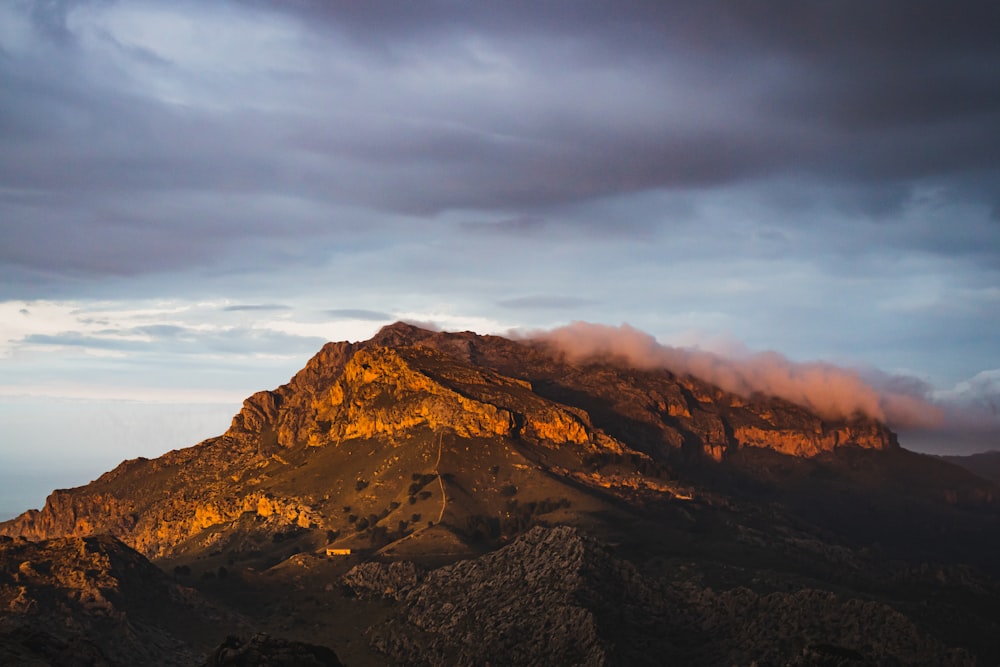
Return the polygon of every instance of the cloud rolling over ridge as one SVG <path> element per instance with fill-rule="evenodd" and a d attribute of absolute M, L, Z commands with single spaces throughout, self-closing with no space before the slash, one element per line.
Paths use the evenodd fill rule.
<path fill-rule="evenodd" d="M 879 386 L 865 380 L 858 371 L 823 362 L 794 362 L 774 351 L 754 353 L 743 351 L 729 357 L 694 348 L 681 348 L 661 344 L 652 336 L 626 324 L 619 327 L 581 322 L 575 323 L 546 332 L 532 332 L 526 337 L 555 346 L 571 360 L 580 361 L 595 358 L 620 359 L 632 366 L 645 369 L 662 368 L 679 375 L 689 374 L 716 385 L 725 390 L 744 396 L 759 393 L 775 396 L 806 407 L 828 419 L 849 418 L 861 414 L 883 421 L 897 428 L 933 428 L 941 423 L 945 413 L 919 392 L 921 387 L 915 383 L 891 382 L 893 378 L 886 376 Z"/>

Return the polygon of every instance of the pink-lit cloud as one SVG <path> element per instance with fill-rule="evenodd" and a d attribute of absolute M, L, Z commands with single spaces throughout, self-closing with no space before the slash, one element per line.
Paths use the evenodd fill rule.
<path fill-rule="evenodd" d="M 680 375 L 689 374 L 737 394 L 747 396 L 757 392 L 778 397 L 806 407 L 827 418 L 848 418 L 861 414 L 884 421 L 897 428 L 930 428 L 939 426 L 945 413 L 927 397 L 928 387 L 919 381 L 876 373 L 868 373 L 823 362 L 793 362 L 777 352 L 752 352 L 735 345 L 726 356 L 695 348 L 673 347 L 659 343 L 653 336 L 625 324 L 618 327 L 582 322 L 575 323 L 549 331 L 529 333 L 526 337 L 553 345 L 571 360 L 616 359 L 637 369 L 663 368 Z"/>

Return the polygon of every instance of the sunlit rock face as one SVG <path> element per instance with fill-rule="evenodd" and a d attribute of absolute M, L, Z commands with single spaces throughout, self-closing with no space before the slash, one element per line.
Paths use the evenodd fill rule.
<path fill-rule="evenodd" d="M 884 450 L 898 449 L 895 437 L 883 424 L 864 418 L 831 422 L 787 401 L 761 396 L 736 396 L 690 376 L 677 376 L 666 370 L 636 370 L 607 359 L 573 364 L 543 345 L 475 334 L 432 332 L 401 323 L 387 327 L 368 342 L 326 344 L 287 385 L 250 395 L 224 435 L 152 460 L 130 460 L 83 488 L 53 492 L 42 511 L 30 511 L 0 526 L 0 533 L 37 539 L 110 533 L 150 557 L 166 557 L 188 549 L 253 548 L 250 537 L 263 531 L 277 534 L 307 531 L 351 532 L 355 527 L 338 508 L 361 505 L 368 524 L 408 524 L 421 511 L 444 515 L 437 490 L 426 481 L 444 472 L 435 467 L 446 439 L 451 464 L 471 481 L 461 491 L 494 513 L 506 488 L 530 486 L 536 474 L 614 493 L 685 494 L 665 481 L 669 470 L 693 461 L 724 461 L 740 449 L 766 449 L 796 457 L 811 457 L 845 447 Z M 595 461 L 625 466 L 611 471 L 592 469 Z M 420 490 L 407 490 L 412 478 L 423 480 Z M 485 474 L 484 468 L 519 472 Z"/>
<path fill-rule="evenodd" d="M 471 398 L 434 379 L 420 369 L 420 363 L 429 364 L 439 362 L 430 351 L 407 350 L 408 354 L 402 354 L 395 349 L 378 347 L 360 351 L 346 364 L 342 377 L 330 388 L 325 400 L 319 399 L 314 404 L 319 422 L 329 422 L 332 426 L 324 433 L 318 430 L 311 434 L 310 444 L 393 435 L 420 426 L 436 429 L 449 428 L 461 437 L 509 436 L 515 426 L 513 413 L 498 406 Z M 458 379 L 462 383 L 504 386 L 507 379 L 480 372 L 471 368 Z"/>
<path fill-rule="evenodd" d="M 632 438 L 620 438 L 614 426 L 594 428 L 595 413 L 648 425 L 657 441 L 650 445 L 676 448 L 688 442 L 716 459 L 732 448 L 763 447 L 796 456 L 812 456 L 844 446 L 883 449 L 898 447 L 894 435 L 879 422 L 861 417 L 851 421 L 831 422 L 788 402 L 762 396 L 740 397 L 690 377 L 676 377 L 668 371 L 640 371 L 597 362 L 582 366 L 568 364 L 539 347 L 494 337 L 430 332 L 400 323 L 385 329 L 371 341 L 355 347 L 345 343 L 329 344 L 290 383 L 273 392 L 259 392 L 248 399 L 227 435 L 284 447 L 306 444 L 317 446 L 358 438 L 389 436 L 420 426 L 450 429 L 463 437 L 510 436 L 554 443 L 583 445 L 605 437 L 623 441 L 634 450 L 643 448 Z"/>

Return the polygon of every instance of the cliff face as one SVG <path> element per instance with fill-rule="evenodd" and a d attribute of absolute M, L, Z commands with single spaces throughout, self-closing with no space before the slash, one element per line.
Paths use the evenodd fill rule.
<path fill-rule="evenodd" d="M 259 392 L 248 398 L 226 435 L 263 447 L 317 446 L 359 438 L 391 436 L 419 426 L 450 429 L 463 437 L 516 436 L 559 444 L 587 444 L 599 438 L 623 439 L 633 449 L 691 446 L 719 460 L 728 449 L 747 447 L 769 448 L 792 456 L 811 456 L 843 446 L 877 449 L 897 449 L 896 436 L 880 423 L 863 417 L 851 422 L 827 422 L 802 407 L 761 395 L 749 398 L 733 395 L 691 377 L 677 377 L 667 371 L 636 371 L 598 362 L 581 367 L 562 362 L 554 352 L 496 337 L 430 332 L 400 323 L 387 328 L 362 345 L 329 344 L 288 384 L 274 391 Z M 626 420 L 647 427 L 639 442 L 617 436 Z"/>
<path fill-rule="evenodd" d="M 0 534 L 43 538 L 111 533 L 152 558 L 226 545 L 249 552 L 256 550 L 247 534 L 264 531 L 271 535 L 317 530 L 339 535 L 356 533 L 358 524 L 396 530 L 401 537 L 417 528 L 416 514 L 440 515 L 439 520 L 471 521 L 448 510 L 449 485 L 458 473 L 468 476 L 467 504 L 477 516 L 501 513 L 501 533 L 510 513 L 501 502 L 515 488 L 549 488 L 535 477 L 557 478 L 606 493 L 683 494 L 677 485 L 664 482 L 665 469 L 704 459 L 724 460 L 736 450 L 762 448 L 797 457 L 810 457 L 846 446 L 882 450 L 898 448 L 894 435 L 882 425 L 869 419 L 830 423 L 795 405 L 775 399 L 735 396 L 691 377 L 678 377 L 666 371 L 640 371 L 597 361 L 583 365 L 569 364 L 546 347 L 469 333 L 440 333 L 396 323 L 365 343 L 327 343 L 287 385 L 250 396 L 224 435 L 156 459 L 128 461 L 84 488 L 53 492 L 43 507 L 0 525 Z M 619 462 L 615 470 L 593 469 L 594 462 Z M 451 469 L 452 479 L 429 483 Z M 344 516 L 343 506 L 363 508 Z"/>

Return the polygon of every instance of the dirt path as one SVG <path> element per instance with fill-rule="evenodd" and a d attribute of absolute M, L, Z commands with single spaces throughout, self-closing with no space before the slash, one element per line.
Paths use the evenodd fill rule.
<path fill-rule="evenodd" d="M 442 500 L 441 507 L 438 517 L 434 524 L 435 525 L 439 524 L 442 520 L 447 507 L 447 497 L 445 488 L 439 468 L 442 456 L 443 444 L 443 431 L 439 435 L 437 458 L 433 470 L 437 477 Z M 387 550 L 418 535 L 432 526 L 425 524 L 407 535 L 384 546 L 376 551 L 376 554 L 381 554 Z"/>
<path fill-rule="evenodd" d="M 437 459 L 434 468 L 441 493 L 442 503 L 441 509 L 437 521 L 434 523 L 440 523 L 447 507 L 447 497 L 441 474 L 439 468 L 442 454 L 443 432 L 439 434 L 439 442 Z"/>

